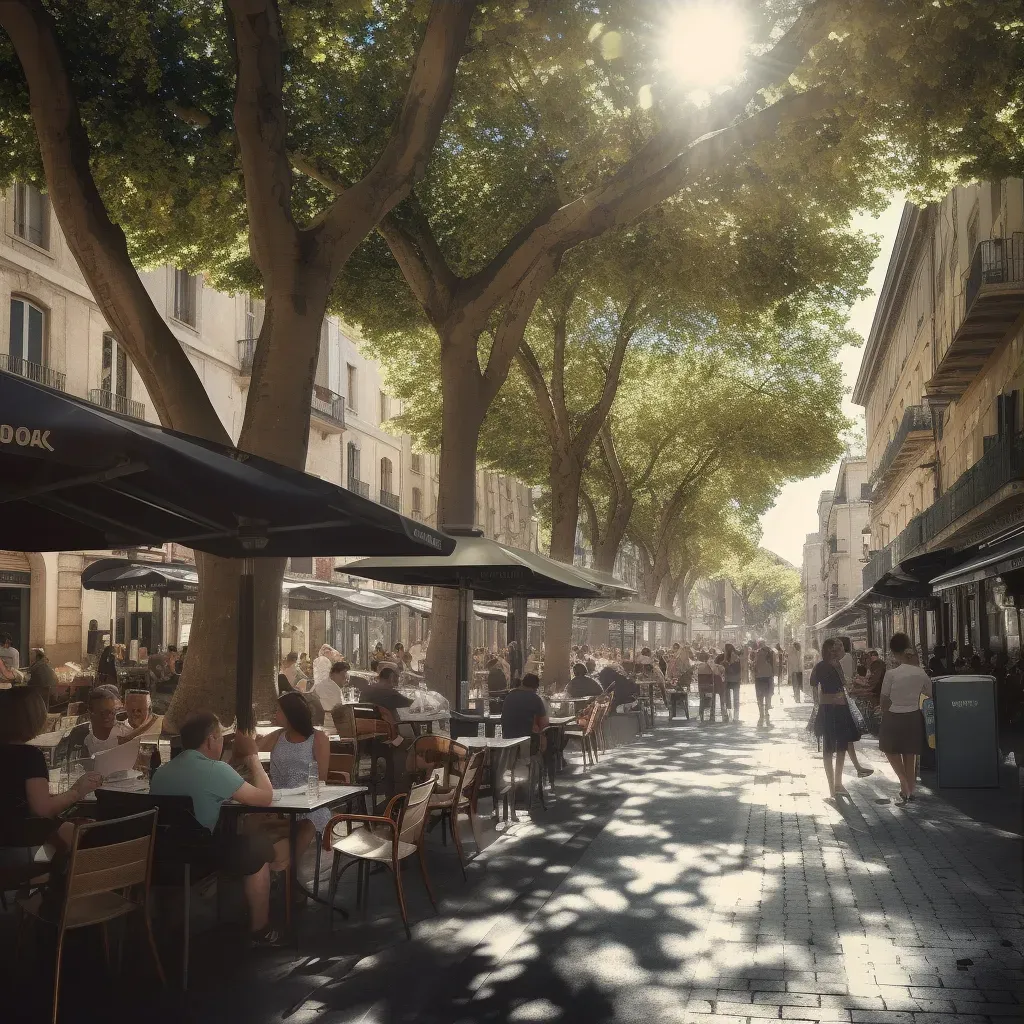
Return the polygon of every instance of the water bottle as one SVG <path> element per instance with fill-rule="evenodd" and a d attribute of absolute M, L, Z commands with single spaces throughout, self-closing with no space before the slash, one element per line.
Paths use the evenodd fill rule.
<path fill-rule="evenodd" d="M 481 739 L 485 739 L 485 723 L 481 722 L 478 724 L 477 737 Z"/>
<path fill-rule="evenodd" d="M 503 737 L 502 726 L 499 722 L 495 727 L 495 739 L 502 739 Z"/>
<path fill-rule="evenodd" d="M 309 767 L 307 787 L 307 797 L 311 802 L 319 799 L 319 770 L 316 762 L 312 761 Z"/>

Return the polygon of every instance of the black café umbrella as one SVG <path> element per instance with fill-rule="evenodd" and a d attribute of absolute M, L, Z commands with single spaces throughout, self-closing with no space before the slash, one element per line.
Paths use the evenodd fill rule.
<path fill-rule="evenodd" d="M 635 663 L 636 647 L 636 622 L 641 621 L 648 621 L 679 624 L 684 624 L 684 620 L 673 613 L 657 606 L 633 601 L 624 600 L 604 602 L 579 613 L 580 617 L 615 620 L 623 623 L 623 639 L 624 637 L 624 622 L 633 621 L 633 659 Z"/>
<path fill-rule="evenodd" d="M 235 449 L 122 416 L 6 372 L 0 372 L 0 473 L 5 484 L 0 496 L 0 536 L 8 550 L 39 551 L 123 548 L 171 541 L 218 556 L 244 559 L 239 596 L 237 717 L 242 728 L 251 724 L 253 600 L 253 557 L 371 554 L 416 555 L 450 551 L 455 545 L 450 538 L 340 487 Z"/>
<path fill-rule="evenodd" d="M 506 546 L 483 536 L 480 530 L 447 526 L 446 531 L 455 538 L 455 548 L 450 554 L 429 556 L 412 560 L 399 557 L 366 558 L 339 568 L 338 572 L 404 585 L 445 587 L 459 590 L 456 676 L 459 683 L 468 680 L 468 651 L 469 592 L 481 600 L 501 600 L 509 598 L 592 598 L 600 596 L 601 592 L 597 584 L 576 571 L 574 567 L 537 554 Z"/>
<path fill-rule="evenodd" d="M 199 587 L 197 570 L 192 566 L 172 563 L 140 562 L 122 558 L 111 557 L 97 560 L 83 570 L 81 581 L 84 589 L 105 592 L 154 592 L 171 597 L 190 599 L 197 593 Z"/>

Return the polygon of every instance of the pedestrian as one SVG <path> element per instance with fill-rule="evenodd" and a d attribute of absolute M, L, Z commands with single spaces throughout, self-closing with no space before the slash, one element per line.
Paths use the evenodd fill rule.
<path fill-rule="evenodd" d="M 788 678 L 792 689 L 794 701 L 798 703 L 802 703 L 803 671 L 803 657 L 800 643 L 794 639 L 790 646 L 788 654 Z"/>
<path fill-rule="evenodd" d="M 906 633 L 895 633 L 890 640 L 890 650 L 898 665 L 887 671 L 882 683 L 881 698 L 882 717 L 879 735 L 879 748 L 886 756 L 899 780 L 901 788 L 896 804 L 901 805 L 913 800 L 916 780 L 916 760 L 923 750 L 924 723 L 920 705 L 921 697 L 932 697 L 932 680 L 922 668 L 916 664 L 916 655 Z"/>
<path fill-rule="evenodd" d="M 0 660 L 10 672 L 18 673 L 20 668 L 20 652 L 14 647 L 12 638 L 8 635 L 4 635 L 0 637 Z"/>
<path fill-rule="evenodd" d="M 33 651 L 33 661 L 27 673 L 26 681 L 28 686 L 34 687 L 43 699 L 48 708 L 50 700 L 57 687 L 57 679 L 54 671 L 43 649 L 38 648 Z"/>
<path fill-rule="evenodd" d="M 783 695 L 783 687 L 786 680 L 786 668 L 785 653 L 780 643 L 776 643 L 774 650 L 776 683 L 774 691 L 778 693 L 780 706 L 784 704 Z"/>
<path fill-rule="evenodd" d="M 753 663 L 755 682 L 755 692 L 759 713 L 757 728 L 761 729 L 773 727 L 770 721 L 771 700 L 774 690 L 775 658 L 771 648 L 763 638 L 758 640 L 758 644 L 753 653 Z"/>
<path fill-rule="evenodd" d="M 844 677 L 845 684 L 848 688 L 854 681 L 855 673 L 851 642 L 849 636 L 842 636 L 838 638 L 843 648 L 843 653 L 839 665 Z"/>
<path fill-rule="evenodd" d="M 732 715 L 732 721 L 736 724 L 739 720 L 739 705 L 742 665 L 743 659 L 732 643 L 726 643 L 724 651 L 724 673 L 727 697 L 727 705 Z"/>
<path fill-rule="evenodd" d="M 96 675 L 97 685 L 109 684 L 117 687 L 118 683 L 117 672 L 117 664 L 113 646 L 107 644 L 99 656 Z"/>
<path fill-rule="evenodd" d="M 814 733 L 821 740 L 824 767 L 831 799 L 849 795 L 842 783 L 843 767 L 847 750 L 860 736 L 848 704 L 840 662 L 845 648 L 839 639 L 831 638 L 822 643 L 822 659 L 812 670 L 811 685 L 817 694 L 817 708 L 814 720 Z"/>

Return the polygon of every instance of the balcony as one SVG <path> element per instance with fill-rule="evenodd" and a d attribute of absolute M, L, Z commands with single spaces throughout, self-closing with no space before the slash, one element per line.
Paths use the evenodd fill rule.
<path fill-rule="evenodd" d="M 364 498 L 369 498 L 369 486 L 367 482 L 362 481 L 350 476 L 347 481 L 346 488 L 351 491 L 358 494 Z"/>
<path fill-rule="evenodd" d="M 320 385 L 314 385 L 311 400 L 311 425 L 314 425 L 324 433 L 342 433 L 345 428 L 345 399 L 329 389 Z"/>
<path fill-rule="evenodd" d="M 874 585 L 883 574 L 913 554 L 921 553 L 942 534 L 944 544 L 952 536 L 947 532 L 962 518 L 996 495 L 1007 485 L 1020 484 L 1024 476 L 1024 432 L 1010 437 L 996 440 L 978 461 L 960 477 L 928 508 L 913 518 L 902 532 L 885 548 L 872 552 L 863 571 L 863 585 L 866 590 Z"/>
<path fill-rule="evenodd" d="M 401 505 L 399 496 L 389 491 L 381 489 L 379 493 L 380 497 L 380 504 L 381 504 L 397 512 L 401 512 Z"/>
<path fill-rule="evenodd" d="M 145 418 L 145 407 L 144 403 L 101 389 L 90 389 L 88 396 L 90 402 L 104 409 L 129 417 L 141 420 Z"/>
<path fill-rule="evenodd" d="M 880 493 L 889 485 L 917 466 L 923 456 L 931 450 L 933 438 L 933 420 L 930 406 L 922 405 L 905 407 L 902 420 L 894 436 L 889 442 L 871 477 L 872 490 Z"/>
<path fill-rule="evenodd" d="M 18 375 L 55 390 L 65 391 L 66 374 L 56 371 L 46 366 L 30 362 L 19 357 L 12 356 L 6 353 L 0 353 L 0 369 Z"/>
<path fill-rule="evenodd" d="M 1005 338 L 1024 309 L 1024 232 L 1016 232 L 1009 238 L 997 238 L 981 242 L 973 256 L 960 301 L 952 338 L 945 350 L 936 353 L 938 360 L 934 373 L 925 386 L 928 396 L 949 402 L 958 399 L 976 378 L 988 359 Z"/>
<path fill-rule="evenodd" d="M 251 376 L 252 369 L 258 338 L 246 338 L 238 341 L 238 357 L 239 363 L 238 376 L 247 378 Z"/>

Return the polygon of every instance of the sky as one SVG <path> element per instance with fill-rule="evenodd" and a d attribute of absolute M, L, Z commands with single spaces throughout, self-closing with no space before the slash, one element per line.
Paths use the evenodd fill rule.
<path fill-rule="evenodd" d="M 817 501 L 820 491 L 834 487 L 838 470 L 838 462 L 823 475 L 794 482 L 784 486 L 774 507 L 763 516 L 761 522 L 763 533 L 761 544 L 800 568 L 805 535 L 817 530 Z M 853 226 L 880 236 L 881 246 L 867 283 L 872 294 L 857 302 L 851 310 L 850 325 L 866 342 L 901 218 L 904 202 L 903 196 L 898 196 L 878 219 L 866 214 L 853 219 Z M 847 392 L 843 409 L 849 417 L 862 416 L 863 409 L 852 404 L 850 394 L 858 373 L 863 353 L 863 347 L 845 346 L 840 354 Z"/>

